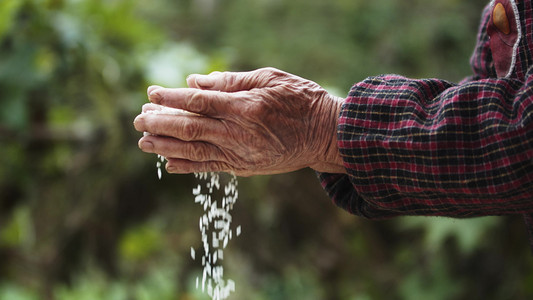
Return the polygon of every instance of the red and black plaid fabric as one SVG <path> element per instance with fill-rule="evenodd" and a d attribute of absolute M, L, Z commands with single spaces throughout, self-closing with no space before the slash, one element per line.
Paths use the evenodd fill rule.
<path fill-rule="evenodd" d="M 385 218 L 402 215 L 425 215 L 459 217 L 516 214 L 524 214 L 527 221 L 533 213 L 533 31 L 532 1 L 495 1 L 485 9 L 476 47 L 471 60 L 474 75 L 457 84 L 437 79 L 411 79 L 395 75 L 386 75 L 371 77 L 353 86 L 342 108 L 338 129 L 338 146 L 348 174 L 319 174 L 323 186 L 336 204 L 354 214 L 368 218 Z M 495 41 L 494 16 L 497 3 L 503 3 L 497 9 L 506 9 L 510 27 L 519 26 L 517 45 L 512 51 L 498 50 L 499 55 L 516 55 L 503 58 L 514 63 L 508 74 L 499 74 L 493 65 L 502 58 L 493 56 Z"/>

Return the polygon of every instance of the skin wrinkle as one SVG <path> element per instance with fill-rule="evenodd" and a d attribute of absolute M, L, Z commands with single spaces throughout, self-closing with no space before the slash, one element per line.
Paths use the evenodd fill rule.
<path fill-rule="evenodd" d="M 283 107 L 280 109 L 288 109 L 290 108 L 275 100 L 282 97 L 281 93 L 276 90 L 276 88 L 269 87 L 264 89 L 264 91 L 255 90 L 256 95 L 249 98 L 256 102 L 244 109 L 243 116 L 253 116 L 248 120 L 256 125 L 263 132 L 263 136 L 270 136 L 274 138 L 274 145 L 281 153 L 287 151 L 286 144 L 288 139 L 294 138 L 293 136 L 289 136 L 289 138 L 283 138 L 264 125 L 275 121 L 276 116 L 272 116 L 276 110 L 276 105 Z M 268 100 L 260 99 L 264 97 L 269 99 Z M 284 124 L 284 126 L 290 126 L 290 124 Z"/>
<path fill-rule="evenodd" d="M 202 114 L 207 115 L 212 115 L 212 109 L 202 96 L 201 91 L 194 91 L 190 97 L 188 99 L 190 100 L 185 102 L 185 107 L 188 110 Z"/>
<path fill-rule="evenodd" d="M 322 124 L 332 124 L 325 127 L 337 128 L 337 118 L 340 111 L 340 103 L 334 96 L 332 101 L 325 100 L 329 95 L 317 85 L 313 84 L 313 88 L 304 89 L 304 93 L 312 96 L 310 97 L 316 99 L 311 104 L 310 112 L 314 112 L 314 116 L 310 118 L 316 119 L 315 126 L 325 126 Z M 317 156 L 316 160 L 321 164 L 328 163 L 330 161 L 329 154 L 334 151 L 338 152 L 336 140 L 336 130 L 332 132 L 328 131 L 319 130 L 319 128 L 314 128 L 309 133 L 308 137 L 309 141 L 309 144 L 315 144 Z M 322 133 L 323 136 L 313 136 L 314 132 Z M 342 167 L 342 161 L 339 161 L 339 162 Z M 326 143 L 322 141 L 330 141 Z"/>
<path fill-rule="evenodd" d="M 158 87 L 149 87 L 148 92 L 150 101 L 160 104 L 193 112 L 201 115 L 148 116 L 149 122 L 143 122 L 144 116 L 138 116 L 136 128 L 149 132 L 156 130 L 162 135 L 172 135 L 175 139 L 173 143 L 160 139 L 154 146 L 153 152 L 169 151 L 167 170 L 176 173 L 186 173 L 206 171 L 219 171 L 234 172 L 239 176 L 285 173 L 310 166 L 318 171 L 338 171 L 345 172 L 336 144 L 336 120 L 340 107 L 340 103 L 337 98 L 330 95 L 316 83 L 272 68 L 266 68 L 250 72 L 238 73 L 225 72 L 208 75 L 190 75 L 187 80 L 189 88 L 179 89 L 166 89 Z M 140 139 L 146 141 L 155 140 L 157 137 L 150 136 Z M 202 140 L 205 144 L 197 144 Z"/>
<path fill-rule="evenodd" d="M 192 157 L 197 161 L 203 162 L 208 161 L 214 159 L 220 159 L 218 155 L 213 155 L 208 154 L 212 151 L 208 151 L 206 145 L 198 144 L 187 144 L 186 148 L 189 152 L 193 152 L 195 154 L 189 156 Z"/>
<path fill-rule="evenodd" d="M 243 150 L 248 151 L 246 157 L 253 157 L 261 147 L 261 145 L 257 145 L 257 136 L 270 137 L 274 138 L 275 146 L 282 151 L 286 150 L 281 140 L 271 131 L 265 126 L 263 124 L 270 115 L 265 107 L 267 104 L 263 100 L 255 100 L 261 98 L 257 96 L 248 97 L 255 102 L 245 101 L 246 106 L 242 111 L 242 118 L 238 118 L 232 117 L 232 122 L 245 129 L 241 134 L 246 137 L 239 137 L 245 140 L 243 144 L 250 145 Z M 235 132 L 234 139 L 240 139 L 236 135 L 240 132 Z M 226 127 L 228 132 L 232 132 L 229 128 L 226 122 Z M 250 125 L 246 125 L 246 123 L 250 123 Z M 265 163 L 269 164 L 270 162 Z"/>
<path fill-rule="evenodd" d="M 336 158 L 340 158 L 340 156 L 337 157 L 335 154 L 338 153 L 337 140 L 337 136 L 336 132 L 330 136 L 330 142 L 326 144 L 326 148 L 324 152 L 324 157 L 318 159 L 324 163 L 330 165 L 330 168 L 336 166 L 330 162 Z M 334 121 L 329 121 L 334 124 L 334 128 L 338 128 L 338 116 L 340 112 L 342 101 L 338 101 L 341 99 L 337 99 L 336 105 L 330 111 L 330 118 Z M 343 160 L 342 162 L 342 158 L 339 162 L 344 172 Z"/>
<path fill-rule="evenodd" d="M 178 119 L 174 121 L 174 123 L 173 127 L 176 128 L 177 133 L 176 133 L 175 137 L 180 137 L 181 140 L 188 141 L 194 141 L 198 140 L 198 136 L 200 135 L 201 126 L 200 128 L 197 124 L 199 123 L 194 122 L 190 119 L 186 118 L 188 119 L 180 120 Z M 181 132 L 181 134 L 178 133 Z"/>
<path fill-rule="evenodd" d="M 228 164 L 233 161 L 236 163 L 232 167 L 242 170 L 245 169 L 240 165 L 245 165 L 247 164 L 252 165 L 254 170 L 263 168 L 273 163 L 277 158 L 283 155 L 279 152 L 269 152 L 267 156 L 269 160 L 258 163 L 253 162 L 266 153 L 261 151 L 261 146 L 256 144 L 258 134 L 257 130 L 247 129 L 245 134 L 241 132 L 242 136 L 238 137 L 238 132 L 231 131 L 228 122 L 238 123 L 238 125 L 244 127 L 244 123 L 238 120 L 232 121 L 220 120 L 226 128 L 226 132 L 232 134 L 231 138 L 235 140 L 239 139 L 243 139 L 243 144 L 248 146 L 243 148 L 242 145 L 235 145 L 236 148 L 240 148 L 247 153 L 241 158 L 230 149 L 224 149 L 223 153 L 231 153 L 234 155 L 226 155 L 232 158 L 227 160 Z M 257 128 L 264 129 L 262 125 L 256 122 Z M 250 122 L 254 122 L 254 118 L 251 118 Z M 263 133 L 262 136 L 269 136 Z M 249 116 L 246 113 L 245 116 Z M 222 145 L 218 146 L 222 148 Z"/>
<path fill-rule="evenodd" d="M 282 97 L 280 93 L 274 88 L 268 88 L 266 89 L 272 93 L 267 97 L 271 97 L 268 101 L 264 100 L 260 101 L 259 107 L 261 107 L 260 111 L 257 115 L 259 121 L 255 124 L 261 128 L 269 135 L 275 137 L 275 145 L 281 153 L 287 151 L 285 144 L 289 142 L 288 140 L 295 138 L 296 140 L 296 144 L 299 144 L 298 137 L 291 136 L 292 134 L 287 137 L 280 136 L 280 135 L 274 132 L 264 124 L 272 123 L 272 121 L 276 122 L 276 115 L 273 116 L 274 112 L 277 110 L 275 106 L 278 105 L 282 110 L 289 109 L 288 105 L 275 101 L 275 97 Z M 285 126 L 291 126 L 290 122 L 287 122 L 287 124 L 282 124 Z"/>

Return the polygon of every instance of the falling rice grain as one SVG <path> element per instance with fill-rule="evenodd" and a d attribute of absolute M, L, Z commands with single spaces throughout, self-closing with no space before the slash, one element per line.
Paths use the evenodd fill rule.
<path fill-rule="evenodd" d="M 201 262 L 203 267 L 203 271 L 201 283 L 202 288 L 202 292 L 205 292 L 207 282 L 207 294 L 214 300 L 223 300 L 228 298 L 231 292 L 235 292 L 235 283 L 232 279 L 224 280 L 223 275 L 223 266 L 220 264 L 224 256 L 223 252 L 232 237 L 233 230 L 231 229 L 232 217 L 230 213 L 238 197 L 237 187 L 238 183 L 235 175 L 231 174 L 229 180 L 223 187 L 224 196 L 220 202 L 222 206 L 218 207 L 218 201 L 213 198 L 213 192 L 221 190 L 220 179 L 220 174 L 216 173 L 211 173 L 203 172 L 201 173 L 195 173 L 195 177 L 201 182 L 192 191 L 193 196 L 195 196 L 195 203 L 199 203 L 203 207 L 204 213 L 199 219 L 199 228 L 204 251 Z M 190 112 L 158 105 L 157 109 L 142 112 L 148 114 L 185 115 L 196 115 Z M 158 155 L 158 160 L 156 163 L 158 179 L 162 179 L 162 172 L 161 168 L 166 159 L 164 156 Z M 194 261 L 196 257 L 196 250 L 191 246 L 191 257 Z M 241 235 L 241 226 L 236 227 L 236 236 Z M 200 279 L 196 276 L 196 287 L 198 290 L 200 283 Z M 143 136 L 150 136 L 150 133 L 145 132 Z M 213 238 L 208 240 L 208 233 Z"/>
<path fill-rule="evenodd" d="M 223 251 L 228 245 L 233 236 L 232 221 L 231 211 L 237 199 L 237 178 L 233 175 L 230 176 L 229 180 L 225 185 L 221 185 L 219 173 L 196 173 L 195 176 L 201 182 L 198 186 L 194 188 L 192 192 L 195 197 L 195 203 L 199 203 L 204 210 L 204 214 L 199 217 L 199 226 L 203 248 L 202 264 L 203 268 L 202 287 L 202 291 L 207 293 L 213 300 L 218 299 L 227 299 L 231 293 L 235 291 L 235 283 L 231 280 L 225 280 L 224 275 L 222 262 L 224 256 Z M 221 188 L 225 195 L 220 200 L 216 197 Z M 241 228 L 239 225 L 235 230 L 236 236 L 240 235 Z"/>

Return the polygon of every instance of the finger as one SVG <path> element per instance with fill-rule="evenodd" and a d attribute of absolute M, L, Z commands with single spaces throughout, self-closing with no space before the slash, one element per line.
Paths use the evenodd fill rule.
<path fill-rule="evenodd" d="M 198 114 L 194 114 L 190 112 L 180 109 L 173 108 L 156 104 L 150 103 L 148 103 L 143 105 L 142 109 L 142 113 L 149 114 L 153 114 L 174 115 L 195 115 L 199 116 Z"/>
<path fill-rule="evenodd" d="M 149 153 L 156 153 L 166 158 L 186 159 L 187 160 L 199 162 L 214 161 L 218 161 L 227 162 L 227 159 L 221 150 L 216 146 L 212 144 L 204 142 L 186 142 L 173 138 L 158 136 L 145 136 L 138 141 L 139 148 L 143 151 Z"/>
<path fill-rule="evenodd" d="M 154 114 L 145 113 L 137 116 L 134 122 L 135 129 L 140 132 L 148 132 L 154 135 L 172 137 L 185 141 L 200 141 L 213 142 L 219 140 L 225 133 L 225 127 L 222 121 L 206 117 L 194 115 L 176 115 Z"/>
<path fill-rule="evenodd" d="M 224 172 L 233 174 L 237 176 L 244 177 L 248 177 L 254 175 L 261 174 L 252 171 L 246 170 L 235 169 L 230 165 L 226 163 L 217 161 L 199 162 L 190 161 L 182 159 L 174 159 L 170 158 L 167 162 L 165 167 L 168 173 L 179 174 L 185 174 L 205 172 Z"/>
<path fill-rule="evenodd" d="M 284 72 L 273 68 L 264 68 L 248 72 L 214 72 L 208 75 L 192 74 L 187 79 L 187 83 L 189 87 L 207 90 L 212 90 L 228 92 L 232 92 L 249 90 L 256 88 L 271 87 L 277 83 L 276 79 L 288 75 Z"/>
<path fill-rule="evenodd" d="M 163 106 L 155 104 L 151 103 L 147 103 L 142 106 L 142 113 L 146 113 L 156 111 L 161 111 Z"/>
<path fill-rule="evenodd" d="M 185 159 L 181 159 L 169 158 L 167 162 L 165 167 L 168 173 L 179 174 L 186 174 L 202 172 L 230 172 L 232 171 L 229 165 L 223 162 L 215 161 L 200 162 L 190 161 Z"/>
<path fill-rule="evenodd" d="M 240 99 L 238 94 L 190 88 L 177 88 L 173 89 L 163 88 L 152 90 L 149 96 L 149 100 L 153 103 L 169 107 L 180 109 L 194 113 L 214 117 L 221 117 L 225 115 L 232 114 L 234 107 Z"/>

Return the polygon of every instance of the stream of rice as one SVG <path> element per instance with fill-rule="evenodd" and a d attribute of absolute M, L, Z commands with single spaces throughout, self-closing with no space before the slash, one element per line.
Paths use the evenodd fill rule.
<path fill-rule="evenodd" d="M 222 263 L 224 259 L 224 250 L 233 237 L 241 235 L 241 226 L 233 227 L 231 211 L 238 198 L 238 184 L 237 177 L 232 174 L 222 174 L 213 172 L 195 173 L 197 185 L 192 191 L 195 202 L 203 208 L 204 213 L 199 218 L 199 229 L 201 236 L 202 247 L 197 251 L 194 247 L 190 248 L 192 259 L 196 261 L 196 252 L 201 252 L 201 264 L 203 268 L 202 275 L 196 278 L 196 288 L 207 294 L 214 300 L 226 300 L 235 289 L 235 281 L 224 278 L 224 267 Z M 189 114 L 185 111 L 161 106 L 161 110 L 155 110 L 144 112 L 154 114 L 168 114 L 172 115 Z M 162 165 L 165 161 L 165 157 L 159 155 L 156 164 L 158 178 L 162 179 Z M 221 174 L 224 177 L 221 184 Z"/>

